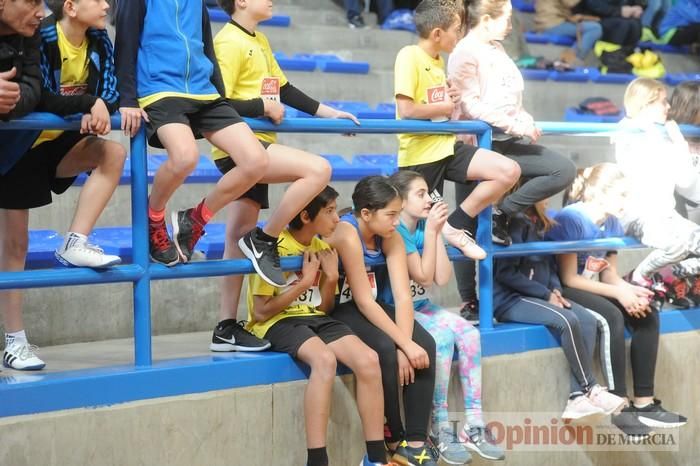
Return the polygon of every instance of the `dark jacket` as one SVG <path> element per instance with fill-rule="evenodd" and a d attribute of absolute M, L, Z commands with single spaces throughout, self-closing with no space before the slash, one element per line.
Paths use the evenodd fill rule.
<path fill-rule="evenodd" d="M 55 16 L 51 15 L 43 20 L 40 30 L 41 38 L 41 49 L 42 95 L 38 110 L 46 111 L 63 116 L 79 113 L 90 113 L 92 107 L 99 97 L 103 100 L 110 114 L 115 112 L 119 105 L 119 97 L 115 72 L 112 44 L 106 31 L 89 28 L 86 34 L 87 41 L 88 76 L 87 89 L 86 95 L 72 96 L 63 96 L 60 91 L 62 59 L 58 45 L 58 39 Z"/>
<path fill-rule="evenodd" d="M 515 302 L 522 297 L 533 297 L 548 300 L 552 289 L 562 290 L 555 261 L 552 255 L 528 256 L 496 259 L 495 264 L 493 305 L 496 319 Z M 524 214 L 520 214 L 511 220 L 509 230 L 513 243 L 519 243 L 539 241 L 543 241 L 543 236 L 536 225 Z"/>
<path fill-rule="evenodd" d="M 8 71 L 14 67 L 16 68 L 16 77 L 12 80 L 19 84 L 21 97 L 15 108 L 10 113 L 0 114 L 0 120 L 20 118 L 33 111 L 39 103 L 41 92 L 41 78 L 39 45 L 40 41 L 38 31 L 33 37 L 29 38 L 17 35 L 0 36 L 0 72 Z M 5 174 L 27 150 L 41 131 L 0 131 L 0 146 L 2 150 L 0 154 L 0 175 Z"/>

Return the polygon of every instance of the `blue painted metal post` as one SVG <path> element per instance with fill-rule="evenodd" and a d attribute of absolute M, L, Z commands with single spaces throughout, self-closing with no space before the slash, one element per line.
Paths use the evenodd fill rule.
<path fill-rule="evenodd" d="M 150 285 L 151 278 L 149 273 L 150 261 L 148 247 L 147 202 L 148 194 L 146 133 L 143 125 L 131 142 L 131 173 L 133 262 L 143 268 L 144 274 L 133 284 L 134 328 L 134 342 L 135 362 L 136 366 L 150 366 L 152 362 L 151 326 Z"/>
<path fill-rule="evenodd" d="M 479 319 L 480 329 L 485 330 L 493 330 L 493 257 L 491 251 L 493 247 L 492 242 L 492 211 L 491 207 L 487 207 L 480 213 L 478 218 L 477 241 L 488 253 L 487 257 L 479 262 Z M 478 147 L 485 149 L 491 149 L 492 130 L 488 130 L 478 136 Z"/>

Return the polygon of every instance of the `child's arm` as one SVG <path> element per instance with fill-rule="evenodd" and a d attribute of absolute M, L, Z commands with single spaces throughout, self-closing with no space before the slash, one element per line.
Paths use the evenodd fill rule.
<path fill-rule="evenodd" d="M 30 38 L 23 38 L 24 44 L 21 75 L 18 80 L 12 78 L 8 78 L 9 81 L 16 82 L 19 87 L 19 100 L 14 104 L 14 108 L 8 112 L 0 116 L 4 120 L 19 118 L 33 111 L 36 107 L 40 100 L 41 94 L 41 83 L 40 54 L 39 50 L 40 44 L 40 36 L 38 31 Z"/>
<path fill-rule="evenodd" d="M 423 250 L 422 254 L 407 249 L 408 254 L 407 259 L 409 275 L 411 279 L 424 287 L 429 287 L 434 283 L 437 274 L 438 256 L 438 243 L 441 243 L 442 238 L 440 232 L 447 218 L 448 212 L 447 204 L 443 202 L 438 202 L 432 206 L 425 225 Z"/>
<path fill-rule="evenodd" d="M 403 240 L 400 235 L 395 233 L 390 238 L 383 238 L 382 243 L 382 249 L 385 255 L 392 293 L 394 300 L 396 312 L 396 324 L 408 338 L 412 338 L 414 325 L 413 310 L 413 305 L 410 293 L 408 270 L 405 247 Z"/>
<path fill-rule="evenodd" d="M 452 275 L 453 267 L 446 250 L 446 247 L 441 233 L 439 232 L 437 242 L 437 260 L 436 271 L 434 281 L 436 285 L 441 286 L 447 285 Z"/>
<path fill-rule="evenodd" d="M 312 286 L 320 265 L 319 259 L 315 253 L 305 251 L 303 258 L 302 277 L 284 293 L 274 296 L 255 295 L 253 300 L 254 306 L 253 314 L 257 322 L 263 322 L 278 314 L 291 305 L 298 297 Z M 253 290 L 254 295 L 256 290 Z"/>
<path fill-rule="evenodd" d="M 333 308 L 335 304 L 335 299 L 339 277 L 338 264 L 338 255 L 336 250 L 332 249 L 324 249 L 318 253 L 321 269 L 323 273 L 321 280 L 321 286 L 320 290 L 322 300 L 319 309 L 324 312 L 329 313 Z"/>
<path fill-rule="evenodd" d="M 446 117 L 450 117 L 454 109 L 453 101 L 447 100 L 438 103 L 428 104 L 416 103 L 412 98 L 402 94 L 397 93 L 395 97 L 396 101 L 398 114 L 401 119 L 417 119 L 428 120 L 433 118 Z"/>

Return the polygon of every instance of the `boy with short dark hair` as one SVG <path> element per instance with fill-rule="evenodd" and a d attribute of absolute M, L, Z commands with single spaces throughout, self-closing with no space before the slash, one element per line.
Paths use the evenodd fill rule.
<path fill-rule="evenodd" d="M 328 466 L 326 447 L 326 434 L 337 361 L 341 362 L 353 371 L 357 380 L 357 401 L 366 441 L 367 453 L 360 466 L 376 466 L 387 464 L 383 436 L 383 393 L 378 355 L 356 336 L 349 327 L 328 315 L 334 306 L 338 279 L 338 254 L 320 238 L 331 235 L 340 221 L 336 209 L 337 192 L 328 186 L 290 222 L 289 228 L 281 233 L 278 248 L 282 256 L 303 255 L 303 266 L 301 272 L 287 272 L 284 287 L 272 287 L 255 275 L 249 276 L 248 308 L 249 312 L 249 328 L 260 338 L 266 337 L 271 343 L 273 350 L 287 353 L 310 366 L 311 370 L 304 398 L 304 410 L 308 451 L 307 466 Z"/>
<path fill-rule="evenodd" d="M 109 4 L 104 0 L 51 0 L 47 3 L 53 14 L 41 23 L 41 66 L 42 82 L 41 99 L 37 109 L 63 115 L 83 113 L 80 131 L 59 131 L 49 130 L 32 132 L 33 140 L 27 153 L 8 171 L 0 176 L 0 237 L 4 238 L 1 255 L 3 270 L 22 270 L 26 259 L 29 209 L 52 203 L 52 193 L 60 194 L 66 191 L 81 172 L 90 172 L 79 198 L 74 217 L 62 244 L 55 254 L 60 262 L 68 266 L 102 268 L 121 263 L 120 257 L 105 254 L 101 249 L 87 242 L 87 238 L 118 184 L 126 156 L 124 148 L 118 143 L 98 138 L 110 131 L 110 113 L 116 109 L 117 97 L 111 43 L 105 29 L 105 20 Z M 34 353 L 23 329 L 21 310 L 22 293 L 13 289 L 2 295 L 6 330 L 5 365 L 20 370 L 42 369 L 45 365 Z"/>
<path fill-rule="evenodd" d="M 455 135 L 421 134 L 399 134 L 398 168 L 417 171 L 425 178 L 430 191 L 442 192 L 445 179 L 465 185 L 468 180 L 480 180 L 479 184 L 448 218 L 442 231 L 446 240 L 466 256 L 476 260 L 485 258 L 486 252 L 473 240 L 474 232 L 468 230 L 479 212 L 497 200 L 518 181 L 520 173 L 518 164 L 497 153 L 456 141 Z M 462 21 L 463 9 L 460 2 L 440 0 L 423 0 L 415 10 L 415 21 L 419 37 L 418 44 L 405 47 L 399 51 L 395 64 L 395 92 L 398 119 L 415 119 L 439 121 L 447 121 L 460 103 L 461 95 L 446 79 L 444 62 L 439 53 L 450 53 L 462 35 Z"/>

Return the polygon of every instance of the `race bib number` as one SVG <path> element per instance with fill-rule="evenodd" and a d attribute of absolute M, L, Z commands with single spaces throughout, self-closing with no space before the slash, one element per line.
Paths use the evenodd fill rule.
<path fill-rule="evenodd" d="M 446 88 L 443 84 L 439 86 L 435 86 L 427 89 L 427 96 L 426 100 L 429 104 L 440 103 L 446 101 Z M 448 121 L 450 118 L 441 116 L 432 118 L 431 121 L 436 122 L 441 122 Z"/>
<path fill-rule="evenodd" d="M 412 301 L 415 302 L 424 300 L 428 298 L 428 291 L 423 286 L 412 280 L 410 282 L 410 290 Z"/>
<path fill-rule="evenodd" d="M 350 301 L 353 299 L 352 292 L 349 285 L 349 280 L 348 282 L 347 277 L 344 281 L 343 286 L 340 293 L 339 303 L 342 304 Z M 376 302 L 377 296 L 377 287 L 375 273 L 373 272 L 367 272 L 368 279 L 369 279 L 372 296 Z"/>
<path fill-rule="evenodd" d="M 593 279 L 601 272 L 610 267 L 609 263 L 606 259 L 602 258 L 597 258 L 593 256 L 588 256 L 584 267 L 583 276 L 589 279 Z"/>
<path fill-rule="evenodd" d="M 260 94 L 262 99 L 276 102 L 280 102 L 280 77 L 267 77 L 262 79 L 261 92 Z"/>
<path fill-rule="evenodd" d="M 321 305 L 322 299 L 320 291 L 320 282 L 321 272 L 318 270 L 312 286 L 299 295 L 296 300 L 291 303 L 289 307 L 298 306 L 307 306 L 315 308 L 319 307 Z M 302 277 L 301 272 L 295 272 L 295 274 L 291 276 L 285 288 L 285 291 L 295 285 Z"/>

